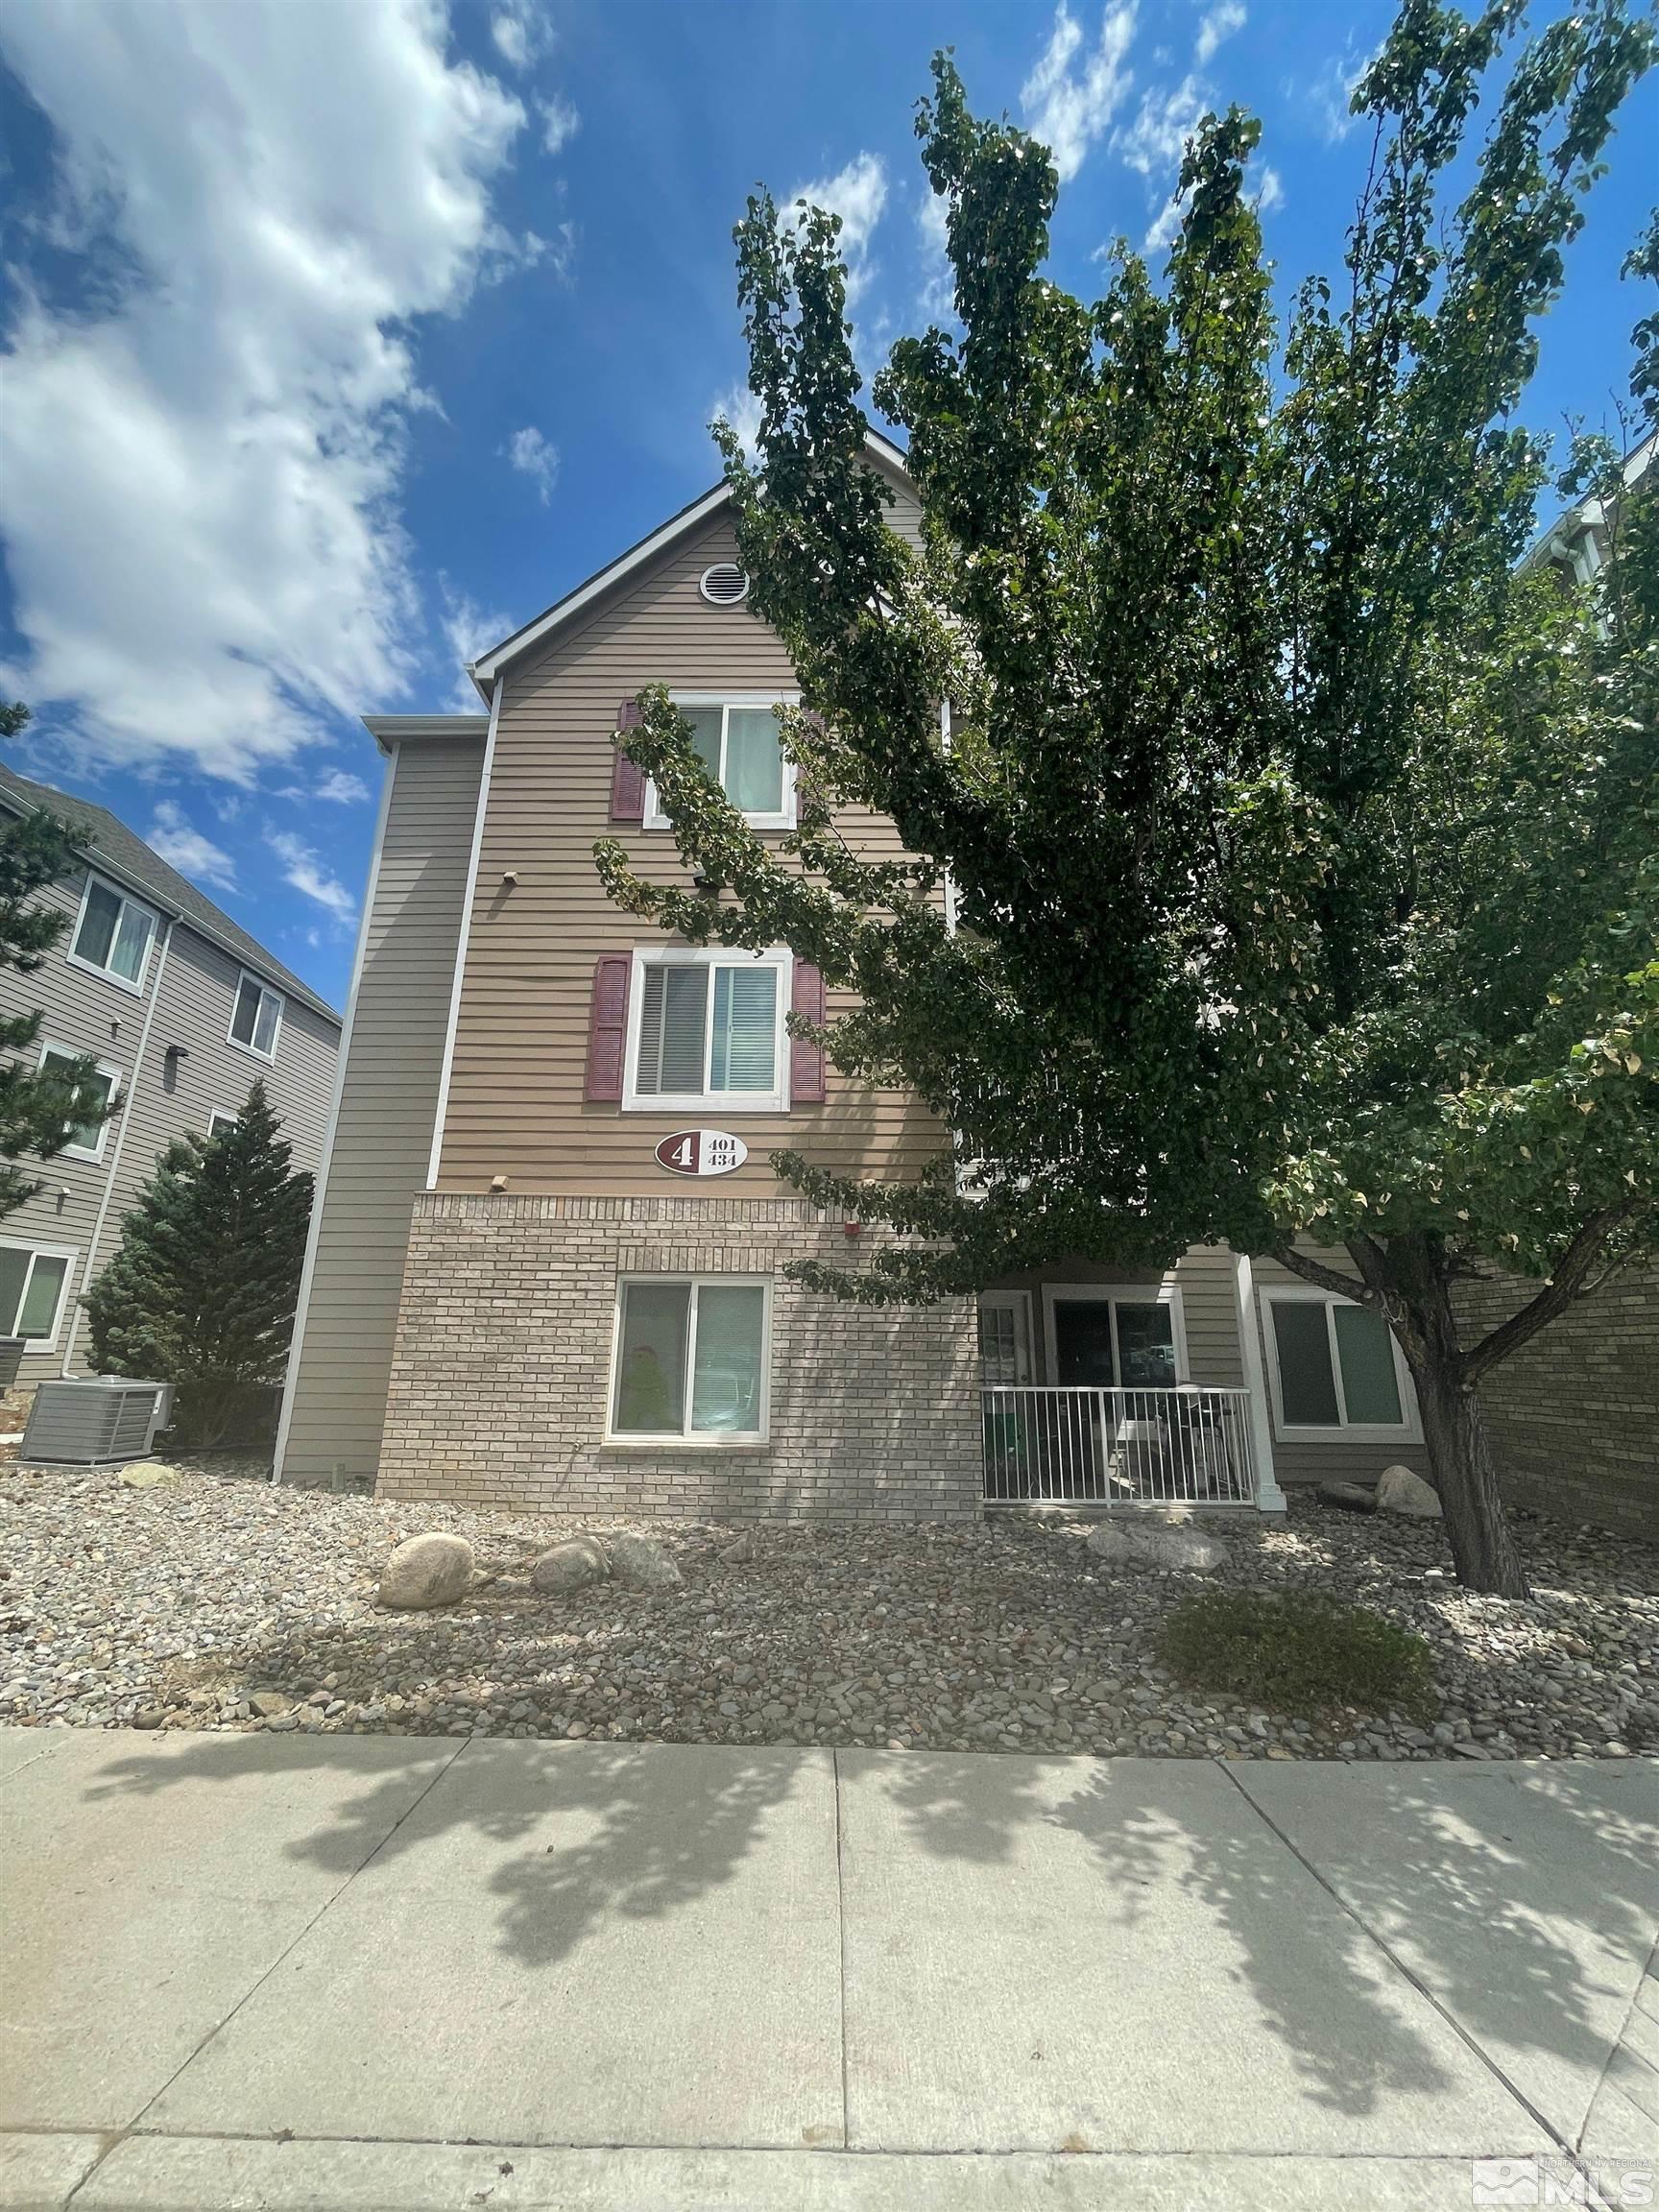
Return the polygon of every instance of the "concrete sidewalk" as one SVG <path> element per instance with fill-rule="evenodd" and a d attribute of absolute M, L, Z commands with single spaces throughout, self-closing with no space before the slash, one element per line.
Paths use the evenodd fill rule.
<path fill-rule="evenodd" d="M 440 1740 L 0 1731 L 0 2206 L 438 2208 L 938 2208 L 1468 2206 L 1473 2158 L 1505 2155 L 1598 2169 L 1659 2168 L 1659 1765 L 1350 1767 Z"/>

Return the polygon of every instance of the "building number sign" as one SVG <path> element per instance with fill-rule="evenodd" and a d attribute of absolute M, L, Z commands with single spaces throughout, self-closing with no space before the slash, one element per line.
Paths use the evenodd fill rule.
<path fill-rule="evenodd" d="M 717 1129 L 682 1130 L 662 1139 L 655 1147 L 655 1158 L 663 1168 L 678 1174 L 692 1176 L 716 1176 L 728 1173 L 744 1165 L 749 1149 L 741 1139 Z"/>

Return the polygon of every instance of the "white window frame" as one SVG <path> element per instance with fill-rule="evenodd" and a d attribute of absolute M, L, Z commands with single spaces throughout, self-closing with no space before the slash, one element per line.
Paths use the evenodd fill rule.
<path fill-rule="evenodd" d="M 976 1302 L 977 1310 L 1011 1310 L 1016 1314 L 1018 1325 L 1023 1328 L 1023 1347 L 1026 1370 L 1025 1382 L 1014 1387 L 1028 1387 L 1034 1382 L 1036 1367 L 1036 1348 L 1034 1334 L 1031 1294 L 1027 1288 L 981 1291 Z M 982 1370 L 979 1379 L 981 1387 L 991 1387 L 985 1384 Z"/>
<path fill-rule="evenodd" d="M 63 1145 L 60 1156 L 86 1163 L 101 1163 L 108 1130 L 114 1116 L 108 1116 L 100 1123 L 94 1146 L 89 1148 L 67 1142 Z M 89 1056 L 56 1040 L 42 1039 L 37 1068 L 43 1073 L 49 1054 L 55 1053 L 74 1060 Z M 97 1073 L 111 1078 L 110 1098 L 117 1098 L 125 1071 L 116 1065 L 98 1059 L 94 1063 Z"/>
<path fill-rule="evenodd" d="M 109 878 L 88 869 L 74 924 L 68 936 L 65 957 L 69 964 L 131 995 L 141 998 L 161 918 L 156 909 Z M 131 981 L 111 969 L 98 965 L 75 950 L 94 886 L 101 886 L 120 902 L 124 909 L 129 906 L 148 916 L 150 925 L 137 978 Z M 119 933 L 121 915 L 117 915 L 115 934 Z M 116 939 L 112 934 L 111 950 Z"/>
<path fill-rule="evenodd" d="M 635 947 L 632 958 L 622 1110 L 680 1116 L 707 1111 L 733 1114 L 783 1114 L 789 1111 L 789 1041 L 784 1022 L 792 995 L 793 957 L 788 948 L 774 948 L 759 955 L 746 953 L 743 949 L 662 947 Z M 746 964 L 774 967 L 780 974 L 775 1011 L 774 1086 L 771 1092 L 707 1091 L 696 1093 L 641 1094 L 637 1086 L 646 969 L 657 966 L 742 966 Z M 710 1040 L 716 993 L 711 984 L 707 993 L 704 1069 L 711 1067 Z"/>
<path fill-rule="evenodd" d="M 1119 1302 L 1168 1305 L 1172 1311 L 1172 1334 L 1176 1367 L 1176 1387 L 1189 1382 L 1190 1370 L 1182 1291 L 1174 1282 L 1166 1280 L 1159 1283 L 1046 1283 L 1043 1286 L 1045 1332 L 1043 1365 L 1050 1386 L 1059 1386 L 1055 1309 L 1060 1302 L 1109 1302 L 1115 1374 L 1123 1375 L 1117 1309 Z M 1125 1384 L 1119 1382 L 1115 1388 L 1136 1390 L 1154 1386 Z"/>
<path fill-rule="evenodd" d="M 1402 1412 L 1400 1424 L 1351 1423 L 1347 1420 L 1346 1402 L 1333 1308 L 1361 1305 L 1361 1300 L 1341 1297 L 1314 1286 L 1272 1285 L 1260 1287 L 1261 1329 L 1272 1405 L 1275 1437 L 1283 1442 L 1419 1443 L 1422 1439 L 1420 1413 L 1409 1370 L 1391 1327 L 1388 1331 Z M 1288 1424 L 1285 1418 L 1277 1334 L 1269 1309 L 1274 1304 L 1319 1304 L 1327 1309 L 1327 1333 L 1336 1402 L 1341 1418 L 1338 1424 Z"/>
<path fill-rule="evenodd" d="M 608 1367 L 602 1441 L 606 1447 L 629 1450 L 752 1451 L 766 1445 L 770 1439 L 771 1376 L 773 1338 L 773 1278 L 742 1273 L 715 1274 L 637 1272 L 617 1277 L 614 1289 L 611 1353 Z M 632 1285 L 683 1286 L 690 1289 L 693 1298 L 688 1315 L 684 1426 L 680 1432 L 615 1431 L 613 1425 L 626 1288 Z M 691 1372 L 694 1365 L 696 1339 L 696 1299 L 699 1288 L 704 1287 L 761 1287 L 763 1294 L 758 1428 L 748 1431 L 691 1431 L 689 1427 L 692 1406 Z"/>
<path fill-rule="evenodd" d="M 210 1141 L 219 1134 L 214 1125 L 217 1122 L 222 1122 L 233 1127 L 238 1126 L 242 1116 L 239 1112 L 214 1108 L 209 1111 L 206 1133 Z"/>
<path fill-rule="evenodd" d="M 35 1261 L 39 1258 L 64 1260 L 66 1264 L 50 1335 L 24 1338 L 27 1349 L 25 1357 L 52 1352 L 57 1348 L 64 1311 L 70 1306 L 77 1266 L 81 1256 L 79 1248 L 36 1242 L 28 1239 L 0 1237 L 0 1249 L 25 1252 L 31 1257 L 18 1301 L 17 1311 L 19 1318 L 27 1300 L 33 1278 Z"/>
<path fill-rule="evenodd" d="M 799 704 L 799 692 L 671 691 L 669 697 L 676 708 L 722 709 L 721 781 L 723 786 L 730 709 L 773 709 Z M 796 764 L 782 754 L 781 810 L 776 812 L 745 811 L 743 818 L 752 829 L 786 830 L 797 827 Z M 646 780 L 642 827 L 648 830 L 671 830 L 672 823 L 661 807 L 654 780 Z"/>
<path fill-rule="evenodd" d="M 269 1065 L 275 1063 L 285 1012 L 285 998 L 254 972 L 241 969 L 233 997 L 230 1020 L 227 1032 L 227 1042 L 235 1049 Z M 263 998 L 268 998 L 276 1001 L 277 1010 L 276 1026 L 269 1050 L 261 1050 L 253 1042 L 243 1043 L 233 1035 L 236 1013 L 245 982 L 253 984 L 262 995 L 261 1005 L 255 1012 L 252 1035 L 256 1037 Z"/>

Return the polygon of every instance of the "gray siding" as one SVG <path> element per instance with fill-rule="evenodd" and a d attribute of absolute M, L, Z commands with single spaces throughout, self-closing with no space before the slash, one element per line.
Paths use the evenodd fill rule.
<path fill-rule="evenodd" d="M 32 1062 L 44 1043 L 92 1054 L 118 1070 L 126 1104 L 105 1127 L 101 1159 L 95 1163 L 61 1155 L 39 1167 L 46 1190 L 0 1223 L 0 1241 L 72 1249 L 76 1258 L 55 1342 L 25 1357 L 20 1380 L 30 1383 L 59 1372 L 72 1334 L 75 1371 L 87 1371 L 85 1316 L 76 1325 L 77 1303 L 119 1239 L 120 1222 L 167 1142 L 189 1128 L 204 1133 L 211 1110 L 238 1111 L 255 1076 L 262 1077 L 298 1166 L 316 1171 L 338 1045 L 337 1028 L 308 1008 L 287 998 L 274 1064 L 254 1057 L 227 1041 L 242 965 L 181 924 L 162 924 L 152 945 L 141 997 L 74 964 L 68 956 L 85 878 L 84 872 L 42 894 L 42 901 L 68 914 L 71 926 L 36 974 L 0 970 L 0 1010 L 9 1015 L 41 1009 L 44 1016 Z M 110 1196 L 99 1233 L 98 1214 L 107 1186 Z M 183 1046 L 183 1056 L 167 1056 L 168 1045 Z"/>
<path fill-rule="evenodd" d="M 334 1137 L 315 1228 L 311 1276 L 287 1407 L 281 1477 L 301 1484 L 372 1479 L 376 1470 L 413 1202 L 426 1185 L 483 757 L 482 741 L 469 738 L 405 741 L 396 755 L 349 1028 Z"/>

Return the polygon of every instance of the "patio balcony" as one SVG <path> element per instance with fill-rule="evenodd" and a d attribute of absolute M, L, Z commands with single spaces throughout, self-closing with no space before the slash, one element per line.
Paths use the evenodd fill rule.
<path fill-rule="evenodd" d="M 1264 1499 L 1250 1390 L 1182 1383 L 1158 1389 L 1012 1385 L 981 1388 L 985 1495 L 988 1503 L 1070 1503 L 1099 1508 L 1164 1508 L 1180 1504 L 1259 1509 L 1270 1502 Z"/>

